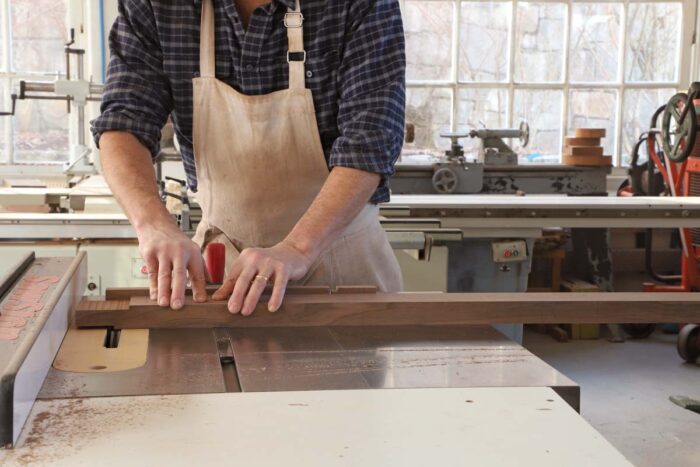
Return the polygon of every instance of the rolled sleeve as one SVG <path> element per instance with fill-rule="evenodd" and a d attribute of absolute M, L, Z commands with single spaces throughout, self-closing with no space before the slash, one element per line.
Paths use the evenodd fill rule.
<path fill-rule="evenodd" d="M 350 14 L 351 20 L 344 51 L 338 71 L 339 88 L 338 119 L 339 137 L 334 141 L 329 158 L 329 167 L 340 166 L 354 168 L 382 175 L 381 182 L 371 201 L 375 203 L 389 201 L 388 179 L 394 172 L 394 167 L 402 148 L 404 136 L 405 112 L 405 46 L 403 28 L 399 6 L 397 0 L 362 0 L 352 3 Z"/>
<path fill-rule="evenodd" d="M 101 115 L 90 123 L 95 143 L 99 146 L 99 139 L 105 131 L 124 131 L 133 134 L 145 145 L 154 157 L 158 154 L 161 130 L 173 108 L 173 102 L 169 82 L 163 71 L 163 55 L 157 35 L 157 29 L 154 14 L 148 1 L 144 0 L 128 0 L 119 2 L 119 14 L 110 32 L 109 39 L 110 58 L 101 107 Z"/>

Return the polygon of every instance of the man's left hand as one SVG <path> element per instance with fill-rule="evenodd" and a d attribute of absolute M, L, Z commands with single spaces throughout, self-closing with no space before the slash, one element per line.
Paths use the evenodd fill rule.
<path fill-rule="evenodd" d="M 270 248 L 248 248 L 243 250 L 233 264 L 230 273 L 222 285 L 211 297 L 215 300 L 225 300 L 229 295 L 228 308 L 231 313 L 241 313 L 246 316 L 253 312 L 268 282 L 273 283 L 273 289 L 268 305 L 268 310 L 272 312 L 277 311 L 281 305 L 288 281 L 302 279 L 307 273 L 313 260 L 290 244 L 283 241 Z"/>

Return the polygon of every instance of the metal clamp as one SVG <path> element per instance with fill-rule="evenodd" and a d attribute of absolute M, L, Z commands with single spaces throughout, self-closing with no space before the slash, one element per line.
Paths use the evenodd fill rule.
<path fill-rule="evenodd" d="M 287 54 L 287 63 L 294 62 L 301 62 L 305 63 L 307 55 L 305 49 L 304 51 L 300 51 L 292 52 L 288 51 Z M 300 60 L 291 59 L 291 54 L 302 54 L 302 59 Z"/>
<path fill-rule="evenodd" d="M 5 116 L 13 116 L 15 115 L 16 107 L 16 102 L 18 97 L 16 94 L 12 94 L 11 97 L 11 109 L 8 113 L 8 111 L 0 111 L 0 117 Z"/>
<path fill-rule="evenodd" d="M 303 14 L 300 12 L 287 12 L 284 17 L 284 26 L 287 28 L 300 28 L 303 26 L 304 18 Z"/>

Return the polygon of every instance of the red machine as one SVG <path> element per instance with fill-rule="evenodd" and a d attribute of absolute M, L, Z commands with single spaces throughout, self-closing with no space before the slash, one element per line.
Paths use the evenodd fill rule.
<path fill-rule="evenodd" d="M 633 194 L 680 196 L 700 196 L 700 140 L 696 137 L 700 126 L 700 83 L 693 83 L 688 92 L 675 94 L 664 107 L 659 108 L 652 118 L 650 131 L 641 137 L 635 149 L 630 170 L 630 185 L 626 195 Z M 682 268 L 680 276 L 666 276 L 655 273 L 651 263 L 651 245 L 652 231 L 648 228 L 646 238 L 647 250 L 646 265 L 649 276 L 657 282 L 644 282 L 643 291 L 648 292 L 700 292 L 700 229 L 679 229 L 682 252 Z M 687 362 L 695 362 L 700 355 L 700 326 L 693 324 L 682 324 L 678 340 L 678 353 Z M 646 144 L 648 159 L 646 167 L 637 165 L 638 152 L 642 144 Z M 661 126 L 657 128 L 657 119 L 662 114 Z"/>

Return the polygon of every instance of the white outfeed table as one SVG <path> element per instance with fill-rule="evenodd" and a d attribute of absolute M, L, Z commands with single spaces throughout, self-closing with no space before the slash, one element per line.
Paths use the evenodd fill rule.
<path fill-rule="evenodd" d="M 472 388 L 468 389 L 409 389 L 284 392 L 67 399 L 37 402 L 17 448 L 0 452 L 0 463 L 5 466 L 34 465 L 71 466 L 177 466 L 210 465 L 331 467 L 336 466 L 513 466 L 631 466 L 629 462 L 549 388 Z"/>

